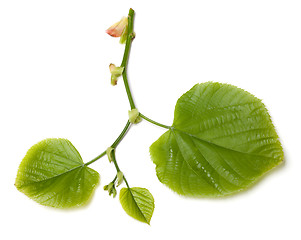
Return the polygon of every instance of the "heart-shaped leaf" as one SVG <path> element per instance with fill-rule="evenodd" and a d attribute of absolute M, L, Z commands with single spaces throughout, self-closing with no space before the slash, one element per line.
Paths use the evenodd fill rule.
<path fill-rule="evenodd" d="M 132 188 L 122 188 L 120 192 L 120 197 L 119 195 L 120 202 L 123 208 L 128 215 L 142 222 L 149 224 L 154 210 L 154 199 L 151 193 L 146 189 L 144 188 L 134 187 Z"/>
<path fill-rule="evenodd" d="M 181 195 L 210 197 L 224 196 L 245 189 L 265 173 L 282 162 L 283 158 L 283 151 L 276 132 L 269 115 L 263 103 L 251 94 L 234 86 L 226 84 L 209 82 L 196 85 L 179 99 L 175 107 L 174 120 L 172 127 L 150 146 L 151 157 L 156 166 L 157 175 L 160 181 Z"/>
<path fill-rule="evenodd" d="M 24 193 L 30 198 L 43 205 L 60 208 L 67 208 L 81 206 L 87 203 L 93 193 L 95 188 L 99 182 L 99 173 L 84 165 L 82 158 L 71 142 L 65 139 L 47 139 L 38 143 L 29 149 L 26 155 L 20 164 L 15 184 L 18 190 Z"/>

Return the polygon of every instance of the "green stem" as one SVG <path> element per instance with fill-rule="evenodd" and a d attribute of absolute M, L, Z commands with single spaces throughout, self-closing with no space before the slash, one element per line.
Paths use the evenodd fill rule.
<path fill-rule="evenodd" d="M 112 160 L 116 169 L 117 172 L 121 171 L 117 163 L 115 155 L 115 150 L 113 150 L 112 153 Z M 123 179 L 129 189 L 130 189 L 129 185 L 124 175 L 123 174 Z"/>
<path fill-rule="evenodd" d="M 127 77 L 127 68 L 129 57 L 132 42 L 135 37 L 135 33 L 133 32 L 134 14 L 135 13 L 133 9 L 129 9 L 128 20 L 128 30 L 124 53 L 121 65 L 124 69 L 122 75 L 129 102 L 132 110 L 136 108 L 133 99 L 130 89 Z M 112 160 L 117 171 L 117 172 L 121 171 L 117 163 L 115 155 L 115 150 L 117 146 L 121 141 L 127 132 L 131 124 L 128 120 L 124 128 L 120 134 L 111 146 L 113 149 L 111 153 L 112 155 Z M 171 129 L 171 127 L 157 122 L 143 115 L 143 114 L 139 113 L 140 117 L 141 117 L 151 123 L 156 125 L 167 129 Z M 84 164 L 85 165 L 87 166 L 96 161 L 105 155 L 106 155 L 106 151 L 105 151 L 90 161 Z M 128 188 L 129 189 L 131 188 L 130 187 L 124 175 L 123 178 Z M 113 181 L 114 182 L 116 181 L 117 175 L 116 176 Z"/>
<path fill-rule="evenodd" d="M 167 129 L 171 129 L 171 126 L 168 126 L 157 122 L 147 117 L 140 113 L 139 112 L 140 117 L 151 123 L 156 125 Z"/>
<path fill-rule="evenodd" d="M 115 182 L 117 179 L 117 174 L 112 181 L 112 183 L 116 183 Z"/>
<path fill-rule="evenodd" d="M 130 122 L 128 120 L 124 128 L 118 137 L 111 146 L 112 148 L 116 148 L 117 146 L 123 138 L 125 135 L 130 126 Z"/>
<path fill-rule="evenodd" d="M 126 42 L 125 49 L 121 65 L 122 67 L 126 67 L 127 65 L 128 60 L 130 51 L 131 45 L 133 38 L 133 29 L 134 15 L 135 13 L 133 9 L 131 9 L 129 10 L 128 19 L 128 29 L 127 38 Z"/>
<path fill-rule="evenodd" d="M 115 155 L 115 150 L 113 150 L 112 153 L 112 160 L 116 169 L 117 173 L 118 171 L 119 173 L 120 169 L 117 163 Z"/>
<path fill-rule="evenodd" d="M 119 144 L 125 135 L 130 126 L 130 122 L 128 120 L 124 128 L 120 134 L 111 146 L 112 148 L 116 148 L 118 144 Z M 84 164 L 86 166 L 87 166 L 93 163 L 105 155 L 106 155 L 106 150 L 99 155 L 90 161 Z"/>
<path fill-rule="evenodd" d="M 127 78 L 127 67 L 129 56 L 132 41 L 134 38 L 133 28 L 134 14 L 135 13 L 133 9 L 129 9 L 128 20 L 128 32 L 123 59 L 120 67 L 124 67 L 124 70 L 122 74 L 125 87 L 130 104 L 131 108 L 132 109 L 136 108 L 133 99 L 129 86 Z M 112 148 L 116 148 L 119 143 L 123 138 L 127 131 L 130 126 L 130 122 L 128 120 L 123 130 L 118 137 L 111 146 Z M 96 161 L 105 155 L 106 155 L 106 151 L 105 151 L 90 161 L 84 164 L 85 165 L 87 166 Z"/>
<path fill-rule="evenodd" d="M 124 68 L 122 75 L 125 87 L 129 101 L 131 108 L 132 109 L 136 108 L 134 103 L 133 99 L 128 82 L 127 75 L 127 68 L 130 50 L 132 41 L 134 38 L 133 28 L 134 14 L 135 13 L 133 9 L 131 9 L 129 10 L 128 19 L 128 33 L 126 42 L 125 49 L 121 65 L 121 67 L 125 67 Z"/>

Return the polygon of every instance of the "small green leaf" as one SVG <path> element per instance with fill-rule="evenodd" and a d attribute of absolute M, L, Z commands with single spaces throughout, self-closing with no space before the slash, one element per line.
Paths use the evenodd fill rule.
<path fill-rule="evenodd" d="M 151 157 L 156 166 L 157 175 L 160 181 L 178 193 L 187 196 L 215 197 L 228 195 L 245 189 L 257 180 L 265 173 L 282 162 L 283 158 L 283 151 L 276 132 L 269 115 L 263 103 L 251 94 L 234 86 L 226 84 L 209 82 L 196 85 L 179 99 L 175 107 L 174 120 L 172 127 L 150 146 Z"/>
<path fill-rule="evenodd" d="M 117 186 L 116 184 L 117 187 L 121 185 L 123 181 L 123 175 L 124 177 L 123 172 L 119 171 L 117 173 Z"/>
<path fill-rule="evenodd" d="M 18 190 L 22 192 L 30 198 L 43 205 L 59 208 L 67 208 L 81 206 L 87 203 L 93 193 L 95 188 L 99 182 L 99 173 L 84 165 L 82 158 L 71 142 L 65 139 L 47 139 L 38 143 L 29 149 L 26 155 L 20 164 L 15 184 Z"/>
<path fill-rule="evenodd" d="M 154 210 L 154 199 L 152 195 L 147 189 L 143 188 L 134 187 L 132 188 L 122 188 L 120 192 L 120 197 L 119 195 L 120 202 L 123 208 L 128 215 L 142 222 L 149 224 Z"/>
<path fill-rule="evenodd" d="M 129 119 L 130 123 L 135 124 L 136 124 L 142 121 L 142 119 L 139 115 L 139 111 L 136 109 L 131 109 L 133 110 L 128 111 Z"/>

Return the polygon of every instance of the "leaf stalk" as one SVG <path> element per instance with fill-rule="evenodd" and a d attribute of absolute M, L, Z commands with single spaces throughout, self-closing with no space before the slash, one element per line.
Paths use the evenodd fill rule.
<path fill-rule="evenodd" d="M 153 124 L 159 126 L 163 128 L 170 129 L 171 129 L 171 126 L 168 126 L 157 122 L 147 117 L 141 113 L 139 113 L 140 117 Z"/>

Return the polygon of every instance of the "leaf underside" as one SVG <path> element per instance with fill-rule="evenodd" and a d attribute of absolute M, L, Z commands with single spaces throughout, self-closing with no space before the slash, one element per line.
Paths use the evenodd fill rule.
<path fill-rule="evenodd" d="M 174 121 L 171 129 L 166 132 L 155 142 L 150 147 L 151 158 L 156 165 L 156 170 L 159 180 L 176 192 L 182 195 L 198 197 L 216 197 L 228 195 L 245 189 L 265 173 L 283 161 L 283 151 L 276 132 L 269 115 L 263 103 L 258 99 L 249 93 L 232 85 L 210 82 L 197 84 L 177 101 L 174 114 Z"/>
<path fill-rule="evenodd" d="M 143 188 L 134 187 L 132 188 L 122 188 L 119 196 L 120 202 L 123 208 L 128 215 L 142 222 L 149 224 L 154 210 L 154 199 L 152 195 L 147 189 Z"/>
<path fill-rule="evenodd" d="M 99 176 L 98 172 L 84 165 L 82 158 L 71 142 L 65 139 L 47 139 L 38 143 L 29 149 L 26 155 L 20 164 L 15 183 L 16 188 L 25 194 L 30 198 L 43 205 L 59 208 L 68 208 L 81 206 L 87 203 L 91 197 L 95 188 L 99 182 Z"/>

